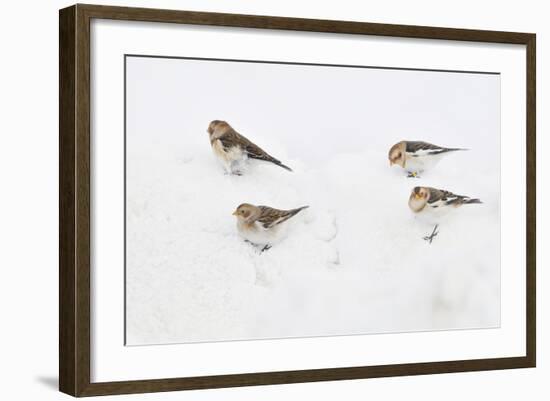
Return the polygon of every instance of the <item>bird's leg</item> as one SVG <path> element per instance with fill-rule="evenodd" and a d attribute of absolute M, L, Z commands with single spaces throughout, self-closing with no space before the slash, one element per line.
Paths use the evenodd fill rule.
<path fill-rule="evenodd" d="M 240 169 L 240 165 L 238 162 L 234 161 L 233 161 L 229 163 L 228 168 L 229 172 L 231 175 L 242 176 L 243 174 Z"/>
<path fill-rule="evenodd" d="M 408 172 L 407 178 L 422 178 L 420 177 L 418 172 Z"/>
<path fill-rule="evenodd" d="M 260 245 L 258 244 L 256 244 L 246 239 L 243 241 L 245 242 L 252 245 L 254 248 L 259 249 L 260 247 Z M 272 246 L 267 244 L 260 249 L 260 254 L 264 252 L 265 251 L 269 250 Z"/>
<path fill-rule="evenodd" d="M 437 231 L 438 227 L 438 224 L 436 224 L 431 234 L 427 236 L 423 237 L 424 240 L 429 242 L 429 244 L 431 244 L 435 236 L 437 236 L 439 232 Z"/>

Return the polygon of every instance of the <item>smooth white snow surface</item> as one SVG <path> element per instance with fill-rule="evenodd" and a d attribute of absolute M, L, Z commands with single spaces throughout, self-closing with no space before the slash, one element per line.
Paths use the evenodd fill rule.
<path fill-rule="evenodd" d="M 154 344 L 496 327 L 500 326 L 499 76 L 490 75 L 356 69 L 138 58 L 127 58 L 127 64 L 126 337 L 128 345 Z M 212 154 L 206 129 L 211 119 L 225 119 L 239 131 L 295 170 L 292 174 L 272 164 L 254 163 L 243 177 L 225 175 Z M 287 238 L 263 254 L 238 236 L 232 211 L 243 202 L 288 209 L 305 205 L 311 206 L 289 221 Z M 431 186 L 482 199 L 483 205 L 466 205 L 441 219 L 438 236 L 430 245 L 422 239 L 434 227 L 414 216 L 407 206 L 409 193 L 415 185 Z M 470 148 L 445 157 L 434 170 L 417 179 L 407 178 L 399 167 L 389 168 L 386 151 L 400 139 L 424 140 L 445 146 Z M 325 84 L 324 91 L 307 90 Z"/>

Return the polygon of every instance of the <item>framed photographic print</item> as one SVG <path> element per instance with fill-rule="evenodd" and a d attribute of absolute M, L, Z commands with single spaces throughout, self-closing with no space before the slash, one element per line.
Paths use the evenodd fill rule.
<path fill-rule="evenodd" d="M 535 34 L 86 5 L 76 5 L 60 11 L 60 390 L 74 396 L 85 396 L 534 367 L 535 353 Z"/>

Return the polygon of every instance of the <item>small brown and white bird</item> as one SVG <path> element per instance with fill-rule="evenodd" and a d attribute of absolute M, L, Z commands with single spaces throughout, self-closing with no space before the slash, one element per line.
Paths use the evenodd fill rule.
<path fill-rule="evenodd" d="M 409 207 L 416 215 L 421 216 L 424 221 L 431 224 L 436 224 L 431 234 L 422 238 L 431 244 L 434 238 L 438 234 L 438 230 L 439 219 L 451 210 L 466 204 L 482 204 L 481 200 L 479 199 L 461 195 L 457 195 L 447 190 L 442 190 L 430 187 L 424 187 L 416 186 L 411 192 L 408 203 Z"/>
<path fill-rule="evenodd" d="M 260 205 L 261 206 L 257 206 L 243 202 L 232 214 L 237 217 L 237 229 L 240 235 L 247 241 L 255 245 L 263 246 L 262 251 L 269 249 L 271 245 L 281 240 L 284 236 L 285 222 L 310 206 L 304 206 L 289 210 L 282 210 Z"/>
<path fill-rule="evenodd" d="M 248 159 L 252 159 L 272 163 L 291 172 L 293 170 L 280 161 L 270 155 L 258 146 L 232 128 L 226 121 L 218 120 L 213 120 L 209 125 L 207 131 L 209 135 L 212 148 L 215 155 L 222 164 L 226 172 L 230 174 L 241 175 L 244 164 Z"/>
<path fill-rule="evenodd" d="M 395 164 L 400 166 L 408 172 L 408 177 L 416 177 L 421 173 L 434 167 L 444 156 L 456 151 L 468 150 L 461 148 L 449 148 L 443 147 L 422 141 L 407 141 L 403 140 L 392 146 L 389 151 L 388 156 L 391 166 Z"/>
<path fill-rule="evenodd" d="M 478 204 L 482 203 L 480 199 L 468 197 L 469 196 L 458 195 L 446 190 L 442 190 L 430 187 L 425 187 L 417 186 L 412 189 L 408 204 L 410 209 L 415 213 L 424 213 L 434 211 L 437 209 L 444 209 L 448 210 L 454 208 L 467 204 Z"/>

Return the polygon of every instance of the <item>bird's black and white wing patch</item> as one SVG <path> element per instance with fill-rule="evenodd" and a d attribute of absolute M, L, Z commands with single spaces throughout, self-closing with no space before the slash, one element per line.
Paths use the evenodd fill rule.
<path fill-rule="evenodd" d="M 480 203 L 482 202 L 478 199 L 474 199 L 467 196 L 459 195 L 453 193 L 449 191 L 432 188 L 430 188 L 430 196 L 428 201 L 428 205 L 433 208 L 436 208 L 444 206 L 459 206 L 463 204 Z"/>
<path fill-rule="evenodd" d="M 434 188 L 430 188 L 430 194 L 428 202 L 427 202 L 429 206 L 434 207 L 447 206 L 459 203 L 463 197 L 455 194 L 449 191 L 436 189 Z"/>
<path fill-rule="evenodd" d="M 226 151 L 232 147 L 237 146 L 244 151 L 247 156 L 252 159 L 265 161 L 272 163 L 290 171 L 292 171 L 289 167 L 285 165 L 280 161 L 270 155 L 257 145 L 245 137 L 232 129 L 219 138 L 223 146 Z"/>
<path fill-rule="evenodd" d="M 282 223 L 286 221 L 308 206 L 290 210 L 281 210 L 264 206 L 258 206 L 261 212 L 260 217 L 256 220 L 266 229 L 268 229 Z"/>
<path fill-rule="evenodd" d="M 447 148 L 432 144 L 427 142 L 421 141 L 406 141 L 406 152 L 410 154 L 413 157 L 417 157 L 429 155 L 435 155 L 447 152 L 461 150 L 463 150 L 458 148 Z"/>
<path fill-rule="evenodd" d="M 279 160 L 273 157 L 266 152 L 258 146 L 253 143 L 249 141 L 249 143 L 245 146 L 245 150 L 248 157 L 252 159 L 260 160 L 272 163 L 289 171 L 292 171 L 292 169 L 285 165 Z"/>
<path fill-rule="evenodd" d="M 221 143 L 223 147 L 226 152 L 235 147 L 244 148 L 243 138 L 244 140 L 245 138 L 241 136 L 232 129 L 220 136 L 218 139 Z"/>
<path fill-rule="evenodd" d="M 277 164 L 281 163 L 280 161 L 266 153 L 265 151 L 258 146 L 251 142 L 247 144 L 246 143 L 245 150 L 248 156 L 249 157 L 253 159 L 261 160 L 274 163 Z"/>

